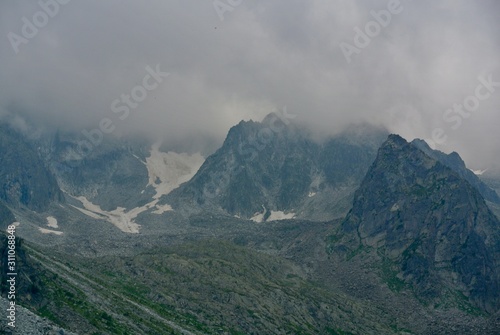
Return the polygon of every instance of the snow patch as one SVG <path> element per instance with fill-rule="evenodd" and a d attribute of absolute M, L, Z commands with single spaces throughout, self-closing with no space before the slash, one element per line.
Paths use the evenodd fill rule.
<path fill-rule="evenodd" d="M 44 234 L 50 234 L 59 235 L 57 236 L 63 235 L 63 232 L 51 230 L 43 228 L 39 228 L 39 231 Z"/>
<path fill-rule="evenodd" d="M 312 197 L 316 195 L 316 192 L 309 192 L 308 197 Z"/>
<path fill-rule="evenodd" d="M 263 221 L 264 213 L 255 213 L 253 217 L 251 218 L 250 219 L 250 220 L 255 222 L 260 223 Z"/>
<path fill-rule="evenodd" d="M 204 162 L 203 156 L 199 153 L 191 155 L 184 153 L 166 152 L 168 153 L 160 152 L 159 149 L 161 142 L 159 142 L 153 145 L 149 156 L 146 160 L 146 166 L 148 171 L 149 181 L 147 186 L 151 186 L 155 188 L 156 193 L 153 199 L 159 199 L 161 196 L 166 195 L 184 183 L 190 180 L 196 173 Z"/>
<path fill-rule="evenodd" d="M 168 211 L 172 211 L 173 210 L 171 206 L 167 204 L 163 205 L 156 205 L 157 210 L 156 210 L 151 213 L 160 215 Z"/>
<path fill-rule="evenodd" d="M 54 228 L 56 229 L 60 227 L 58 227 L 58 223 L 57 219 L 51 216 L 50 216 L 46 218 L 48 223 L 47 224 L 48 227 Z"/>
<path fill-rule="evenodd" d="M 196 173 L 204 162 L 203 156 L 199 153 L 192 155 L 184 153 L 166 152 L 159 152 L 160 142 L 153 145 L 149 156 L 144 163 L 138 156 L 133 156 L 146 165 L 148 172 L 148 183 L 146 187 L 151 186 L 155 189 L 155 194 L 150 202 L 142 206 L 127 210 L 123 207 L 119 207 L 112 211 L 105 211 L 82 196 L 74 198 L 81 202 L 84 208 L 72 206 L 84 214 L 95 219 L 105 220 L 111 223 L 124 232 L 129 233 L 139 233 L 140 225 L 134 222 L 138 215 L 149 210 L 155 210 L 151 213 L 160 215 L 168 211 L 173 211 L 172 207 L 168 204 L 158 205 L 161 197 L 168 194 L 183 183 L 189 181 Z M 143 190 L 140 194 L 145 194 Z"/>
<path fill-rule="evenodd" d="M 399 210 L 399 206 L 396 202 L 391 208 L 390 211 L 393 212 L 397 211 Z"/>
<path fill-rule="evenodd" d="M 95 219 L 105 220 L 116 226 L 117 228 L 126 233 L 139 233 L 140 225 L 134 222 L 138 215 L 148 210 L 156 208 L 152 213 L 161 215 L 165 212 L 173 210 L 169 204 L 161 205 L 157 205 L 160 199 L 155 199 L 143 206 L 134 208 L 127 211 L 126 208 L 120 207 L 112 211 L 105 211 L 101 209 L 99 205 L 95 205 L 82 196 L 75 198 L 81 202 L 85 209 L 74 206 L 72 206 L 84 214 Z"/>
<path fill-rule="evenodd" d="M 276 221 L 281 220 L 292 219 L 295 217 L 295 213 L 291 212 L 290 213 L 286 213 L 282 211 L 271 211 L 269 216 L 266 221 Z M 263 223 L 265 214 L 266 213 L 266 209 L 264 207 L 264 211 L 261 213 L 255 213 L 253 217 L 249 220 L 259 223 Z"/>
<path fill-rule="evenodd" d="M 146 165 L 146 164 L 141 158 L 134 154 L 131 155 L 134 157 L 142 163 Z"/>
<path fill-rule="evenodd" d="M 141 213 L 149 209 L 148 205 L 140 207 L 135 208 L 127 212 L 126 213 L 125 208 L 121 207 L 109 212 L 101 209 L 100 206 L 94 204 L 88 201 L 85 197 L 81 196 L 75 198 L 83 204 L 85 210 L 75 207 L 83 213 L 93 218 L 98 219 L 104 219 L 111 223 L 124 232 L 129 233 L 139 233 L 140 225 L 134 222 L 134 219 Z"/>
<path fill-rule="evenodd" d="M 102 219 L 106 219 L 106 217 L 102 215 L 100 215 L 91 211 L 86 210 L 72 205 L 70 205 L 81 212 L 86 215 L 95 219 L 99 219 L 98 220 Z"/>
<path fill-rule="evenodd" d="M 485 172 L 489 170 L 487 169 L 483 170 L 470 170 L 476 175 L 481 175 L 485 173 Z"/>
<path fill-rule="evenodd" d="M 268 221 L 274 221 L 281 220 L 292 219 L 295 217 L 295 213 L 285 213 L 282 211 L 271 211 L 271 214 L 267 220 Z"/>

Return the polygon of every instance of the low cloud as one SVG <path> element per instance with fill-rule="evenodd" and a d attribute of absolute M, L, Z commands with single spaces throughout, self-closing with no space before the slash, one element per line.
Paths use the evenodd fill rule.
<path fill-rule="evenodd" d="M 437 147 L 445 151 L 458 150 L 472 168 L 481 169 L 500 164 L 499 133 L 494 126 L 499 124 L 500 89 L 483 102 L 457 130 L 442 117 L 446 110 L 473 94 L 480 75 L 490 75 L 500 83 L 500 23 L 497 19 L 500 4 L 493 0 L 474 2 L 463 0 L 420 1 L 400 0 L 400 10 L 377 32 L 375 14 L 388 9 L 395 1 L 297 1 L 243 1 L 224 13 L 223 21 L 211 2 L 190 0 L 173 2 L 154 0 L 144 3 L 127 0 L 117 1 L 72 1 L 60 3 L 57 15 L 46 15 L 49 19 L 32 38 L 14 48 L 9 33 L 23 37 L 23 25 L 28 21 L 35 24 L 34 15 L 44 9 L 38 2 L 0 2 L 0 109 L 5 118 L 17 118 L 15 122 L 22 128 L 22 118 L 28 123 L 77 131 L 97 128 L 102 118 L 110 118 L 118 133 L 133 132 L 163 137 L 174 142 L 194 134 L 223 139 L 229 127 L 244 119 L 259 119 L 286 106 L 289 111 L 321 133 L 337 132 L 350 122 L 363 121 L 384 125 L 410 139 L 414 137 L 432 139 L 434 129 L 443 128 L 448 139 Z M 170 75 L 155 89 L 122 121 L 112 108 L 113 102 L 142 84 L 148 68 L 158 65 Z M 341 43 L 354 45 L 357 31 L 372 35 L 368 44 L 351 55 L 348 63 Z M 46 5 L 57 0 L 40 0 Z"/>

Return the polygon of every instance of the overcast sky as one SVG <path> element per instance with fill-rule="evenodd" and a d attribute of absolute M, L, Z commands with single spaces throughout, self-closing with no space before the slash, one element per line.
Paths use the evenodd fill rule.
<path fill-rule="evenodd" d="M 486 89 L 478 77 L 500 83 L 500 1 L 436 0 L 401 0 L 399 7 L 391 1 L 311 0 L 203 0 L 106 0 L 60 0 L 59 8 L 48 7 L 53 17 L 44 14 L 38 1 L 1 0 L 0 5 L 0 115 L 21 124 L 23 119 L 32 124 L 71 128 L 78 131 L 97 127 L 103 118 L 110 118 L 117 132 L 140 131 L 173 139 L 192 134 L 208 134 L 223 139 L 229 128 L 243 119 L 259 120 L 268 113 L 286 108 L 300 120 L 310 123 L 318 132 L 334 132 L 350 122 L 365 121 L 383 125 L 409 139 L 416 137 L 432 139 L 434 129 L 441 128 L 438 138 L 447 140 L 437 147 L 444 151 L 457 150 L 473 169 L 484 169 L 500 162 L 500 84 Z M 135 89 L 136 94 L 147 92 L 147 96 L 127 115 L 113 112 L 111 105 L 116 101 L 115 108 L 123 107 L 122 94 L 130 94 Z M 148 81 L 149 91 L 141 90 L 144 78 L 159 65 L 160 72 L 170 73 L 156 86 L 152 78 Z M 465 100 L 473 111 L 466 116 L 444 111 Z M 356 43 L 356 27 L 365 32 L 371 28 L 368 45 Z M 376 23 L 372 11 L 391 13 L 390 19 L 382 15 L 383 25 Z M 36 33 L 24 26 L 38 24 Z M 478 91 L 481 99 L 473 98 Z"/>

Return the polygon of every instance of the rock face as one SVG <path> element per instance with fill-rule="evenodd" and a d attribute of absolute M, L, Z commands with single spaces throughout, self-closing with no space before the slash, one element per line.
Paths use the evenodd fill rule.
<path fill-rule="evenodd" d="M 5 204 L 14 208 L 21 206 L 25 206 L 32 210 L 39 211 L 45 210 L 51 202 L 58 201 L 63 201 L 63 196 L 55 178 L 46 166 L 44 162 L 39 155 L 26 141 L 23 137 L 5 125 L 0 125 L 0 155 L 1 159 L 0 170 L 0 200 L 4 200 Z"/>
<path fill-rule="evenodd" d="M 277 114 L 270 114 L 260 123 L 251 121 L 241 122 L 230 130 L 222 147 L 207 159 L 196 175 L 188 182 L 168 196 L 168 202 L 178 208 L 183 203 L 190 203 L 211 210 L 221 210 L 231 215 L 236 215 L 243 218 L 250 218 L 260 213 L 265 221 L 273 210 L 311 219 L 328 219 L 345 215 L 349 209 L 354 191 L 358 186 L 376 154 L 376 149 L 387 135 L 385 131 L 377 128 L 364 126 L 364 132 L 355 132 L 359 128 L 354 128 L 321 144 L 314 142 L 305 131 Z"/>
<path fill-rule="evenodd" d="M 395 263 L 399 278 L 410 284 L 422 299 L 432 301 L 452 292 L 459 292 L 477 307 L 490 312 L 496 312 L 500 307 L 500 271 L 498 262 L 500 251 L 499 221 L 488 208 L 481 194 L 460 175 L 437 160 L 429 156 L 416 146 L 395 135 L 391 135 L 379 150 L 377 157 L 355 195 L 353 207 L 342 224 L 343 244 L 352 250 L 361 246 L 369 248 L 374 256 Z"/>
<path fill-rule="evenodd" d="M 2 228 L 2 229 L 6 226 L 14 222 L 15 220 L 15 218 L 11 211 L 0 201 L 0 228 Z"/>
<path fill-rule="evenodd" d="M 16 303 L 20 304 L 28 302 L 36 304 L 43 300 L 42 293 L 40 289 L 43 285 L 39 276 L 41 269 L 31 260 L 23 246 L 24 240 L 16 238 L 16 272 L 18 272 L 18 276 L 16 278 Z M 0 292 L 3 297 L 7 297 L 7 293 L 9 290 L 8 284 L 6 281 L 8 270 L 8 240 L 6 235 L 2 232 L 0 234 L 0 255 L 1 253 L 0 264 L 2 267 L 1 273 L 2 281 L 0 284 Z"/>
<path fill-rule="evenodd" d="M 470 170 L 466 167 L 465 163 L 461 158 L 458 153 L 454 152 L 447 154 L 436 150 L 432 150 L 424 140 L 416 139 L 411 142 L 413 144 L 429 156 L 439 161 L 457 173 L 466 180 L 479 191 L 485 200 L 492 202 L 496 204 L 500 204 L 500 198 L 496 192 L 482 181 Z"/>
<path fill-rule="evenodd" d="M 146 142 L 139 140 L 135 143 L 131 144 L 129 140 L 119 140 L 112 137 L 106 137 L 97 145 L 87 148 L 81 144 L 82 140 L 77 134 L 59 132 L 48 138 L 41 144 L 44 148 L 46 161 L 50 165 L 63 190 L 73 196 L 84 196 L 88 199 L 99 204 L 104 210 L 112 210 L 119 206 L 130 208 L 136 207 L 138 203 L 146 201 L 148 193 L 144 195 L 140 193 L 148 183 L 148 174 L 145 163 L 145 159 L 148 155 Z"/>

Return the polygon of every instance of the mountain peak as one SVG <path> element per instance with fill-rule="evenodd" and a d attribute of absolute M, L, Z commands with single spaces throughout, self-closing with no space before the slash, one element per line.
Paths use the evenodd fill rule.
<path fill-rule="evenodd" d="M 382 145 L 375 160 L 354 197 L 353 206 L 342 225 L 345 245 L 354 249 L 364 246 L 372 250 L 371 256 L 383 262 L 391 262 L 398 271 L 398 276 L 413 286 L 420 295 L 431 301 L 443 298 L 450 289 L 460 291 L 476 305 L 486 310 L 495 311 L 500 305 L 500 294 L 498 288 L 498 275 L 495 271 L 498 248 L 495 244 L 499 239 L 499 222 L 487 206 L 481 194 L 456 172 L 397 135 L 390 135 L 386 142 Z M 460 282 L 451 286 L 450 281 L 456 275 Z"/>
<path fill-rule="evenodd" d="M 188 207 L 191 212 L 198 207 L 219 209 L 227 214 L 247 219 L 260 215 L 264 218 L 268 217 L 267 213 L 284 213 L 289 216 L 296 215 L 297 218 L 328 220 L 345 215 L 350 207 L 353 195 L 375 157 L 377 150 L 386 134 L 382 136 L 376 131 L 371 132 L 369 137 L 363 137 L 356 127 L 321 144 L 314 141 L 304 129 L 295 125 L 291 116 L 285 113 L 271 113 L 260 123 L 252 121 L 242 122 L 231 128 L 222 147 L 213 155 L 209 157 L 192 180 L 182 185 L 168 197 L 174 208 L 185 202 L 194 200 L 196 205 Z"/>
<path fill-rule="evenodd" d="M 275 112 L 271 112 L 264 117 L 261 122 L 263 124 L 268 125 L 273 122 L 274 122 L 278 119 L 280 119 L 280 116 Z"/>
<path fill-rule="evenodd" d="M 446 154 L 440 151 L 431 149 L 425 141 L 419 139 L 415 139 L 410 143 L 418 148 L 430 157 L 440 162 L 454 171 L 467 181 L 480 192 L 484 199 L 497 204 L 500 204 L 500 198 L 496 192 L 496 191 L 487 186 L 480 178 L 467 168 L 465 163 L 457 152 L 453 152 L 449 154 Z"/>
<path fill-rule="evenodd" d="M 396 147 L 401 147 L 408 144 L 408 143 L 404 138 L 397 134 L 390 134 L 385 144 L 387 146 Z"/>

